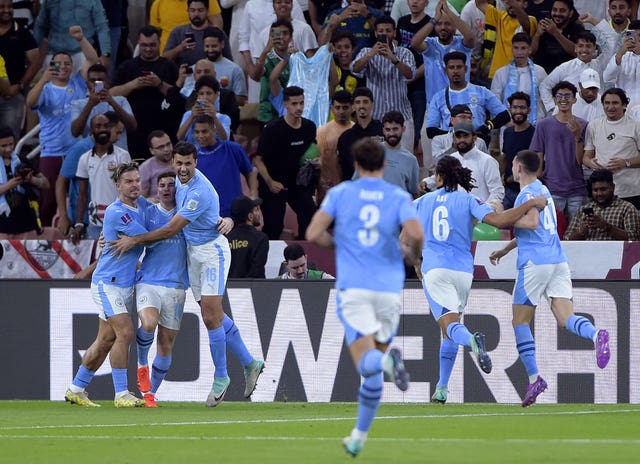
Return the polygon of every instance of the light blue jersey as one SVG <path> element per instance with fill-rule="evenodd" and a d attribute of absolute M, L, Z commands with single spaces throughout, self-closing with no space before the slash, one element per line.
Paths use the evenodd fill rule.
<path fill-rule="evenodd" d="M 113 286 L 123 288 L 133 287 L 136 273 L 137 262 L 143 251 L 143 246 L 137 246 L 127 251 L 121 256 L 111 254 L 109 244 L 107 244 L 100 257 L 92 278 L 92 283 L 97 285 L 101 282 Z M 126 205 L 118 198 L 106 208 L 103 225 L 104 237 L 106 241 L 117 240 L 120 234 L 131 236 L 141 235 L 147 232 L 145 226 L 145 218 L 149 203 L 145 198 L 139 197 L 136 208 Z"/>
<path fill-rule="evenodd" d="M 566 262 L 567 258 L 562 248 L 557 231 L 557 219 L 555 207 L 551 195 L 546 187 L 539 180 L 535 181 L 523 188 L 516 198 L 514 206 L 516 207 L 539 195 L 545 195 L 548 201 L 547 206 L 540 213 L 540 220 L 536 230 L 514 228 L 518 251 L 517 268 L 522 269 L 529 261 L 535 264 L 553 264 Z"/>
<path fill-rule="evenodd" d="M 334 237 L 336 248 L 336 268 L 337 272 L 336 289 L 365 289 L 383 292 L 400 292 L 404 285 L 405 272 L 399 238 L 399 232 L 402 224 L 408 220 L 416 218 L 416 212 L 411 203 L 411 197 L 407 192 L 378 178 L 365 177 L 353 182 L 347 181 L 329 190 L 320 208 L 335 219 Z"/>
<path fill-rule="evenodd" d="M 41 157 L 56 156 L 65 156 L 68 149 L 77 139 L 70 132 L 71 121 L 71 106 L 73 101 L 84 97 L 87 91 L 85 82 L 80 73 L 74 73 L 66 87 L 59 87 L 50 82 L 45 84 L 37 104 L 32 110 L 37 110 L 40 118 L 40 131 Z"/>
<path fill-rule="evenodd" d="M 136 282 L 171 288 L 187 289 L 189 285 L 187 269 L 187 259 L 186 244 L 183 232 L 182 231 L 173 237 L 159 242 L 147 248 L 141 265 L 136 277 Z M 175 208 L 169 211 L 165 210 L 159 203 L 149 207 L 146 217 L 146 228 L 150 231 L 160 228 L 168 224 L 176 212 Z"/>
<path fill-rule="evenodd" d="M 227 140 L 231 139 L 230 138 L 231 128 L 231 118 L 225 114 L 220 113 L 218 112 L 216 116 L 218 120 L 224 129 L 227 136 Z M 194 133 L 195 123 L 196 122 L 192 122 L 187 131 L 183 140 L 193 144 L 197 144 Z M 191 117 L 192 111 L 188 110 L 183 116 L 180 126 L 181 126 Z M 220 141 L 217 133 L 215 133 L 215 137 L 216 141 Z"/>
<path fill-rule="evenodd" d="M 475 217 L 479 221 L 494 210 L 469 193 L 457 190 L 448 193 L 443 187 L 417 199 L 414 203 L 418 213 L 418 217 L 425 231 L 425 237 L 422 254 L 423 260 L 421 270 L 424 275 L 431 269 L 441 268 L 465 272 L 473 273 L 473 258 L 470 250 Z"/>
<path fill-rule="evenodd" d="M 466 63 L 467 67 L 467 71 L 465 75 L 465 81 L 470 82 L 470 75 L 471 65 L 470 61 L 472 49 L 465 46 L 463 36 L 455 35 L 449 45 L 442 45 L 437 37 L 429 37 L 425 38 L 425 42 L 429 48 L 422 52 L 424 63 L 424 74 L 429 77 L 425 81 L 426 101 L 428 105 L 435 94 L 440 90 L 448 86 L 449 82 L 445 69 L 443 58 L 448 52 L 458 51 L 464 53 L 467 57 Z"/>
<path fill-rule="evenodd" d="M 187 183 L 183 185 L 176 176 L 176 194 L 177 214 L 187 219 L 189 223 L 183 230 L 186 241 L 191 245 L 199 245 L 215 240 L 220 234 L 217 229 L 217 225 L 220 218 L 219 212 L 220 208 L 219 197 L 215 189 L 206 176 L 196 169 L 194 177 Z"/>
<path fill-rule="evenodd" d="M 487 116 L 487 112 L 493 117 L 506 110 L 506 107 L 488 88 L 468 83 L 464 89 L 458 91 L 445 88 L 437 92 L 430 101 L 427 113 L 427 127 L 436 127 L 448 131 L 450 128 L 450 122 L 451 116 L 450 111 L 455 105 L 460 104 L 468 105 L 473 114 L 473 125 L 477 127 L 485 123 Z"/>

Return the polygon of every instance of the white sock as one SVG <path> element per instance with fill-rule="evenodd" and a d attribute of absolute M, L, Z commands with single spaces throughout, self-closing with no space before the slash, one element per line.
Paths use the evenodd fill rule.
<path fill-rule="evenodd" d="M 365 442 L 367 438 L 368 432 L 361 431 L 355 428 L 354 428 L 351 433 L 351 438 L 362 441 L 363 443 Z"/>
<path fill-rule="evenodd" d="M 84 391 L 84 388 L 77 386 L 73 384 L 71 384 L 69 388 L 70 391 L 74 393 L 79 393 Z"/>

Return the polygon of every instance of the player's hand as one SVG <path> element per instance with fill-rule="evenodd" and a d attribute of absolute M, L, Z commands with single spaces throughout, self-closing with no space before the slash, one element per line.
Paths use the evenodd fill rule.
<path fill-rule="evenodd" d="M 539 210 L 541 210 L 545 209 L 548 204 L 548 199 L 544 196 L 546 195 L 541 195 L 537 196 L 532 199 L 534 202 L 535 207 Z"/>
<path fill-rule="evenodd" d="M 501 261 L 499 260 L 507 254 L 507 252 L 503 249 L 499 249 L 501 250 L 495 250 L 490 254 L 489 259 L 492 265 L 496 265 Z"/>
<path fill-rule="evenodd" d="M 104 249 L 106 244 L 106 242 L 103 231 L 101 231 L 99 235 L 98 242 L 98 255 L 100 255 Z"/>
<path fill-rule="evenodd" d="M 118 240 L 107 240 L 106 243 L 109 244 L 109 251 L 110 255 L 115 256 L 121 257 L 125 253 L 137 245 L 136 238 L 123 235 L 120 235 Z"/>
<path fill-rule="evenodd" d="M 217 226 L 217 230 L 224 235 L 228 234 L 233 228 L 234 226 L 234 222 L 232 218 L 228 217 L 222 217 L 218 222 Z"/>
<path fill-rule="evenodd" d="M 421 271 L 421 267 L 420 264 L 415 264 L 414 267 L 414 269 L 419 280 L 423 281 L 423 276 Z"/>

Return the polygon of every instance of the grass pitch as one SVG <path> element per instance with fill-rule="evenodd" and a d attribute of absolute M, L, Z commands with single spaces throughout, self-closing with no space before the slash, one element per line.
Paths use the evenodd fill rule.
<path fill-rule="evenodd" d="M 101 408 L 84 408 L 62 402 L 36 401 L 0 401 L 0 463 L 109 463 L 156 464 L 177 462 L 184 464 L 201 463 L 302 463 L 307 464 L 353 462 L 342 450 L 341 439 L 349 433 L 355 422 L 356 404 L 265 403 L 227 402 L 212 410 L 199 403 L 162 403 L 159 409 L 115 409 L 111 402 L 100 402 Z M 382 404 L 369 435 L 369 440 L 355 462 L 370 463 L 537 463 L 637 463 L 640 455 L 640 405 L 536 405 L 524 410 L 518 405 L 472 404 Z"/>

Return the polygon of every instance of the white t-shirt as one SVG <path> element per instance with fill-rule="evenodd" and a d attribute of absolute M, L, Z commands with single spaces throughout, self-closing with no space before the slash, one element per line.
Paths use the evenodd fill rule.
<path fill-rule="evenodd" d="M 595 159 L 601 166 L 605 166 L 614 157 L 626 159 L 631 159 L 638 156 L 640 148 L 640 122 L 626 115 L 617 121 L 608 121 L 605 116 L 589 122 L 586 132 L 585 150 L 595 150 Z M 640 195 L 640 168 L 626 168 L 613 174 L 615 186 L 615 194 L 621 198 L 625 198 Z"/>
<path fill-rule="evenodd" d="M 114 182 L 111 177 L 112 173 L 119 164 L 131 162 L 131 158 L 128 152 L 119 147 L 115 146 L 112 153 L 108 153 L 100 157 L 94 154 L 93 149 L 83 154 L 79 160 L 76 176 L 83 179 L 88 179 L 91 192 L 89 206 L 89 223 L 96 225 L 102 225 L 102 220 L 106 207 L 110 204 L 119 196 Z"/>

